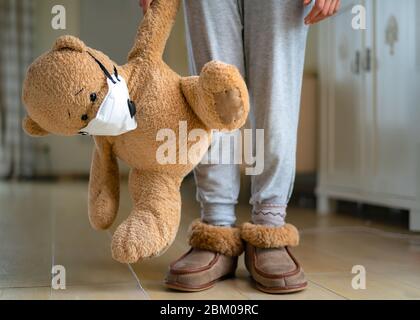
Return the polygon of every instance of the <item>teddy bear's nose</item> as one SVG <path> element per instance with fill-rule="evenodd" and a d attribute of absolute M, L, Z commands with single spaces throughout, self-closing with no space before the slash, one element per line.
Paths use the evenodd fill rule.
<path fill-rule="evenodd" d="M 136 112 L 136 106 L 134 102 L 128 99 L 127 101 L 130 114 L 131 118 L 133 118 L 135 116 Z"/>

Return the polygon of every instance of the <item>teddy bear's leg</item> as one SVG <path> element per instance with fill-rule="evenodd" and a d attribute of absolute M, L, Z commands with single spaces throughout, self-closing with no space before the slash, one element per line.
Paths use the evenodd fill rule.
<path fill-rule="evenodd" d="M 179 188 L 180 188 L 181 179 L 164 173 L 156 172 L 150 172 L 133 169 L 130 174 L 129 187 L 133 202 L 133 208 L 131 213 L 127 219 L 118 227 L 113 237 L 112 244 L 112 252 L 114 259 L 123 263 L 133 263 L 139 260 L 159 255 L 172 243 L 176 235 L 180 220 L 180 210 L 181 204 Z"/>
<path fill-rule="evenodd" d="M 196 114 L 209 129 L 216 129 L 220 130 L 225 129 L 231 131 L 239 128 L 244 125 L 249 112 L 249 99 L 247 87 L 240 73 L 236 67 L 216 61 L 213 61 L 206 64 L 202 70 L 199 77 L 194 77 L 182 78 L 181 83 L 183 92 L 187 100 Z"/>
<path fill-rule="evenodd" d="M 115 220 L 118 211 L 119 203 L 119 189 L 120 185 L 119 178 L 119 172 L 117 159 L 111 150 L 111 146 L 103 139 L 96 138 L 95 140 L 96 144 L 94 148 L 89 183 L 89 193 L 88 210 L 90 223 L 94 229 L 101 230 L 109 228 Z"/>

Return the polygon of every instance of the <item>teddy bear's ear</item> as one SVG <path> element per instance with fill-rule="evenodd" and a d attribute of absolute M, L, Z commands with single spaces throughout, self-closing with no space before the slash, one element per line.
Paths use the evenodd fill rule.
<path fill-rule="evenodd" d="M 52 50 L 56 51 L 64 49 L 68 49 L 73 50 L 78 52 L 82 52 L 86 51 L 87 48 L 83 41 L 82 41 L 76 37 L 68 35 L 58 37 L 54 44 Z"/>
<path fill-rule="evenodd" d="M 28 116 L 26 116 L 22 122 L 22 126 L 25 132 L 29 135 L 35 137 L 40 137 L 45 136 L 49 134 L 50 133 L 40 127 L 37 123 Z"/>

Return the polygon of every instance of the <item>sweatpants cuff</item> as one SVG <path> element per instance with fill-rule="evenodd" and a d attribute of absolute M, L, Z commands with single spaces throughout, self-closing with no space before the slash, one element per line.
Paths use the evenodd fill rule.
<path fill-rule="evenodd" d="M 269 204 L 254 204 L 252 212 L 252 223 L 259 225 L 268 225 L 278 227 L 285 225 L 286 211 L 287 205 Z"/>
<path fill-rule="evenodd" d="M 201 207 L 201 220 L 206 223 L 211 225 L 220 226 L 232 226 L 236 223 L 235 208 L 235 204 L 207 204 L 209 203 L 203 204 L 202 202 Z"/>

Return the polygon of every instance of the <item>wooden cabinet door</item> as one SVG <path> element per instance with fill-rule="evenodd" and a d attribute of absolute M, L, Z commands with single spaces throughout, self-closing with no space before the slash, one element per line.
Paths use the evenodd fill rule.
<path fill-rule="evenodd" d="M 354 30 L 352 26 L 354 15 L 351 10 L 362 1 L 349 1 L 343 1 L 342 8 L 338 15 L 325 24 L 321 30 L 320 39 L 324 38 L 321 45 L 327 45 L 321 51 L 321 66 L 324 75 L 320 77 L 325 89 L 321 103 L 322 112 L 321 117 L 322 128 L 321 137 L 323 146 L 321 163 L 323 163 L 321 183 L 335 186 L 360 189 L 361 185 L 363 160 L 362 156 L 363 128 L 361 121 L 363 114 L 363 72 L 362 63 L 364 30 Z"/>
<path fill-rule="evenodd" d="M 375 44 L 377 61 L 374 74 L 374 122 L 371 139 L 372 149 L 372 174 L 374 178 L 374 191 L 378 193 L 412 198 L 416 197 L 416 180 L 420 174 L 420 142 L 419 128 L 420 100 L 420 25 L 419 21 L 420 9 L 420 1 L 416 0 L 397 1 L 393 0 L 374 1 L 375 11 Z"/>

